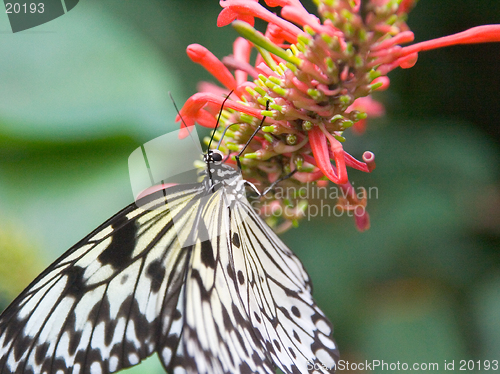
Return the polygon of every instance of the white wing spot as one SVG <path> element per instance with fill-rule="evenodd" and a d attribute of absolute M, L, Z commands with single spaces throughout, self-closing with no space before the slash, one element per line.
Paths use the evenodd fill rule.
<path fill-rule="evenodd" d="M 64 259 L 62 263 L 68 263 L 82 256 L 83 255 L 95 245 L 93 244 L 87 244 L 83 246 L 74 251 L 74 252 Z"/>
<path fill-rule="evenodd" d="M 172 350 L 170 348 L 166 347 L 162 350 L 162 353 L 163 361 L 167 363 L 170 362 L 172 355 Z"/>
<path fill-rule="evenodd" d="M 88 267 L 94 263 L 100 254 L 108 247 L 112 240 L 112 239 L 113 238 L 109 237 L 108 238 L 104 240 L 101 242 L 90 251 L 88 252 L 76 262 L 75 263 L 76 266 L 79 266 L 83 268 L 87 268 Z M 101 263 L 97 261 L 97 266 Z"/>
<path fill-rule="evenodd" d="M 101 363 L 99 362 L 93 362 L 90 367 L 90 373 L 95 374 L 102 374 L 102 370 Z"/>
<path fill-rule="evenodd" d="M 137 337 L 135 330 L 135 324 L 133 320 L 130 320 L 128 326 L 127 325 L 126 336 L 127 340 L 133 343 L 136 348 L 140 348 L 141 347 L 141 343 Z"/>
<path fill-rule="evenodd" d="M 317 327 L 319 331 L 328 336 L 331 332 L 331 328 L 330 327 L 323 319 L 319 319 L 316 323 L 316 327 Z"/>
<path fill-rule="evenodd" d="M 336 348 L 335 344 L 333 341 L 333 340 L 326 336 L 321 334 L 319 334 L 319 339 L 327 348 L 334 349 Z"/>
<path fill-rule="evenodd" d="M 173 373 L 174 374 L 185 374 L 187 371 L 182 367 L 178 366 L 174 368 Z"/>
<path fill-rule="evenodd" d="M 109 359 L 109 370 L 110 372 L 114 372 L 117 370 L 118 366 L 119 360 L 117 356 L 111 356 Z"/>
<path fill-rule="evenodd" d="M 78 374 L 80 373 L 81 365 L 78 363 L 73 366 L 73 370 L 72 374 Z"/>
<path fill-rule="evenodd" d="M 100 231 L 89 240 L 92 241 L 98 241 L 102 239 L 107 236 L 113 232 L 113 230 L 112 226 L 107 226 L 107 227 Z"/>
<path fill-rule="evenodd" d="M 131 353 L 133 354 L 129 354 L 128 358 L 129 362 L 131 365 L 135 365 L 139 363 L 140 361 L 139 356 L 135 353 Z"/>

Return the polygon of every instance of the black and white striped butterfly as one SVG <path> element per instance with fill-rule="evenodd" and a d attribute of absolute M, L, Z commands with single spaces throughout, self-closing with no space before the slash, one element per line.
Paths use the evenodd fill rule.
<path fill-rule="evenodd" d="M 206 170 L 202 183 L 173 186 L 153 193 L 128 206 L 104 223 L 61 256 L 31 283 L 0 316 L 0 373 L 95 374 L 110 373 L 135 365 L 156 351 L 166 371 L 173 373 L 274 373 L 278 367 L 285 373 L 333 372 L 338 356 L 337 348 L 332 338 L 332 326 L 312 299 L 310 279 L 299 260 L 262 220 L 244 196 L 245 183 L 238 171 L 222 162 L 222 153 L 210 150 L 205 156 Z"/>

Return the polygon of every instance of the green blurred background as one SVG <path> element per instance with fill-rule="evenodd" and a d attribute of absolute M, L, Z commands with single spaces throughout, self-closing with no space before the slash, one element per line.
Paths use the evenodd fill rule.
<path fill-rule="evenodd" d="M 323 217 L 305 221 L 282 237 L 299 256 L 313 278 L 315 298 L 334 324 L 342 359 L 357 363 L 375 359 L 387 362 L 438 363 L 442 373 L 444 361 L 454 361 L 457 372 L 462 360 L 476 360 L 474 372 L 479 372 L 477 360 L 500 360 L 500 192 L 499 183 L 500 44 L 455 47 L 422 53 L 415 68 L 391 72 L 391 88 L 376 97 L 386 105 L 387 116 L 370 122 L 364 137 L 347 134 L 346 148 L 358 158 L 366 149 L 376 152 L 377 168 L 371 175 L 350 171 L 355 186 L 378 187 L 378 197 L 368 202 L 373 225 L 368 232 L 358 234 L 350 218 Z M 193 93 L 199 80 L 210 80 L 208 73 L 187 58 L 184 51 L 189 43 L 201 43 L 221 58 L 231 52 L 231 44 L 237 34 L 229 27 L 217 29 L 218 1 L 199 0 L 127 0 L 82 0 L 71 12 L 47 24 L 12 35 L 6 15 L 0 16 L 1 47 L 0 58 L 0 310 L 55 258 L 114 213 L 132 201 L 126 159 L 138 145 L 177 127 L 174 123 L 175 112 L 167 94 L 170 90 L 180 106 Z M 451 34 L 480 24 L 500 23 L 500 2 L 483 0 L 420 0 L 408 22 L 418 41 Z M 157 358 L 129 371 L 162 373 Z"/>

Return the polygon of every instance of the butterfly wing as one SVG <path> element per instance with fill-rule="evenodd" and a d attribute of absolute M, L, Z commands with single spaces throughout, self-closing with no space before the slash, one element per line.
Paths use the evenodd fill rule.
<path fill-rule="evenodd" d="M 117 214 L 72 248 L 40 275 L 7 309 L 0 317 L 0 374 L 21 373 L 110 373 L 136 364 L 156 350 L 167 371 L 177 373 L 274 373 L 276 366 L 286 373 L 309 373 L 311 367 L 323 372 L 334 366 L 337 355 L 336 345 L 331 338 L 331 325 L 312 300 L 310 280 L 301 263 L 257 215 L 245 199 L 235 198 L 235 192 L 222 188 L 213 193 L 201 185 L 173 187 L 153 194 L 140 201 L 140 208 L 133 204 Z"/>
<path fill-rule="evenodd" d="M 196 217 L 198 197 L 202 191 L 200 184 L 189 187 L 172 188 L 160 191 L 143 199 L 140 208 L 132 204 L 114 216 L 69 250 L 41 274 L 0 316 L 0 373 L 108 373 L 134 365 L 154 352 L 160 344 L 179 339 L 179 327 L 182 323 L 180 312 L 177 308 L 189 258 L 189 251 L 181 247 L 182 240 L 173 228 L 173 215 L 179 216 L 176 223 L 189 225 Z"/>
<path fill-rule="evenodd" d="M 271 230 L 253 210 L 247 200 L 239 199 L 230 208 L 223 190 L 219 190 L 201 207 L 198 224 L 199 237 L 209 237 L 208 241 L 199 241 L 194 245 L 179 308 L 185 311 L 181 343 L 170 366 L 163 363 L 168 371 L 193 373 L 274 373 L 277 366 L 285 373 L 320 373 L 333 372 L 338 355 L 337 347 L 332 338 L 332 326 L 312 299 L 310 280 L 300 261 Z M 172 356 L 168 351 L 167 360 Z"/>
<path fill-rule="evenodd" d="M 273 362 L 285 373 L 293 373 L 334 372 L 338 356 L 337 346 L 332 337 L 333 329 L 331 324 L 313 300 L 310 279 L 301 262 L 257 214 L 246 200 L 240 200 L 233 211 L 231 223 L 231 239 L 234 270 L 233 276 L 238 282 L 238 292 L 246 315 Z"/>
<path fill-rule="evenodd" d="M 231 267 L 231 260 L 229 237 L 229 213 L 222 189 L 208 197 L 202 205 L 197 226 L 199 238 L 210 238 L 210 240 L 198 240 L 193 247 L 184 290 L 180 299 L 183 306 L 185 321 L 182 334 L 182 339 L 171 365 L 165 365 L 168 372 L 181 372 L 206 374 L 225 373 L 275 373 L 274 364 L 268 358 L 261 343 L 253 333 L 253 328 L 244 314 L 244 310 L 239 298 L 237 284 L 228 274 L 227 269 Z"/>

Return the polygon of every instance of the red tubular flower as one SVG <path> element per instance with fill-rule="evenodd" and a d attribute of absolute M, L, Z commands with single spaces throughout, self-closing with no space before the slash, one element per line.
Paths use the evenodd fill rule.
<path fill-rule="evenodd" d="M 363 155 L 363 160 L 366 162 L 361 162 L 356 159 L 348 153 L 344 151 L 344 157 L 346 165 L 355 169 L 365 172 L 372 172 L 375 168 L 375 155 L 371 152 L 366 151 Z M 332 154 L 329 155 L 332 157 Z"/>
<path fill-rule="evenodd" d="M 215 104 L 220 109 L 225 98 L 208 93 L 197 93 L 189 98 L 181 110 L 180 114 L 185 120 L 188 118 L 194 118 L 203 107 L 209 103 Z M 262 119 L 261 111 L 239 103 L 232 101 L 228 100 L 225 104 L 225 108 L 229 108 L 239 112 L 246 113 L 257 118 Z"/>
<path fill-rule="evenodd" d="M 224 8 L 219 15 L 217 22 L 218 27 L 225 26 L 236 19 L 244 21 L 253 26 L 254 22 L 252 18 L 257 17 L 274 24 L 294 35 L 298 35 L 303 31 L 299 28 L 277 16 L 258 4 L 259 3 L 251 0 L 221 0 L 219 4 Z"/>
<path fill-rule="evenodd" d="M 181 126 L 193 126 L 195 122 L 197 122 L 205 127 L 215 128 L 216 120 L 214 116 L 202 109 L 208 104 L 214 104 L 217 108 L 221 107 L 225 97 L 218 96 L 211 93 L 197 93 L 189 98 L 184 105 L 176 119 L 177 122 L 182 118 L 183 122 Z M 262 118 L 261 111 L 229 100 L 225 104 L 225 108 L 230 108 L 237 111 L 248 114 L 257 118 Z M 180 136 L 184 137 L 188 136 L 188 131 L 181 131 Z"/>
<path fill-rule="evenodd" d="M 406 55 L 407 54 L 455 45 L 464 44 L 472 44 L 494 42 L 500 42 L 500 25 L 484 25 L 469 29 L 465 31 L 431 40 L 422 42 L 403 48 L 402 53 Z"/>
<path fill-rule="evenodd" d="M 234 58 L 237 62 L 242 63 L 251 67 L 249 64 L 251 51 L 252 46 L 250 42 L 245 39 L 239 36 L 235 41 L 233 45 L 233 52 Z M 247 75 L 248 73 L 242 70 L 236 70 L 235 73 L 236 82 L 238 85 L 243 83 L 247 81 Z"/>
<path fill-rule="evenodd" d="M 416 0 L 402 0 L 399 6 L 397 13 L 399 15 L 407 13 L 412 9 L 416 2 Z"/>
<path fill-rule="evenodd" d="M 365 208 L 365 207 L 358 206 L 354 211 L 355 223 L 357 229 L 361 232 L 368 230 L 370 227 L 370 218 L 368 213 Z"/>
<path fill-rule="evenodd" d="M 227 25 L 236 19 L 246 22 L 253 26 L 254 24 L 254 15 L 250 12 L 244 10 L 246 9 L 239 9 L 237 5 L 233 7 L 228 6 L 221 1 L 220 4 L 224 9 L 220 13 L 217 20 L 217 25 L 220 27 Z M 259 0 L 251 0 L 257 2 Z"/>
<path fill-rule="evenodd" d="M 411 42 L 414 40 L 414 36 L 413 32 L 409 31 L 404 31 L 391 38 L 382 41 L 376 44 L 370 48 L 372 56 L 376 56 L 377 51 L 385 50 L 399 44 L 402 44 Z"/>
<path fill-rule="evenodd" d="M 358 170 L 365 172 L 371 172 L 376 168 L 375 161 L 375 157 L 373 153 L 368 151 L 363 154 L 363 162 L 356 159 L 351 155 L 343 150 L 344 155 L 345 165 Z M 318 163 L 316 157 L 312 157 L 308 155 L 304 154 L 302 156 L 306 162 L 319 168 Z M 323 173 L 322 175 L 318 174 L 318 170 L 310 173 L 315 174 L 316 178 L 310 178 L 309 181 L 316 180 L 323 176 L 327 176 Z M 334 158 L 333 152 L 332 153 L 331 149 L 328 150 L 330 159 Z M 332 168 L 335 175 L 337 176 L 336 167 L 330 164 Z"/>
<path fill-rule="evenodd" d="M 293 178 L 304 184 L 316 181 L 324 176 L 323 172 L 322 171 L 318 169 L 317 171 L 305 173 L 306 172 L 298 172 L 293 175 Z"/>
<path fill-rule="evenodd" d="M 484 25 L 469 29 L 465 31 L 431 40 L 418 43 L 405 47 L 393 52 L 391 57 L 392 61 L 382 70 L 382 74 L 386 74 L 395 68 L 400 67 L 405 69 L 410 68 L 416 63 L 418 57 L 417 53 L 423 51 L 455 45 L 466 44 L 472 44 L 492 42 L 500 42 L 500 25 Z"/>
<path fill-rule="evenodd" d="M 188 48 L 189 56 L 208 70 L 224 87 L 204 84 L 203 89 L 209 91 L 192 95 L 180 112 L 187 126 L 197 122 L 203 126 L 215 127 L 215 117 L 227 93 L 234 89 L 234 94 L 226 101 L 217 136 L 222 138 L 222 130 L 227 127 L 219 149 L 229 156 L 240 152 L 264 117 L 265 121 L 256 138 L 248 145 L 241 159 L 243 177 L 265 188 L 277 178 L 285 176 L 295 169 L 295 176 L 283 182 L 298 188 L 307 182 L 326 183 L 324 176 L 341 187 L 347 197 L 339 199 L 339 206 L 354 211 L 356 225 L 361 232 L 371 224 L 366 209 L 366 197 L 358 197 L 348 180 L 347 166 L 369 173 L 375 168 L 375 155 L 366 151 L 361 162 L 343 150 L 343 144 L 352 129 L 359 133 L 364 131 L 367 118 L 384 115 L 384 107 L 370 97 L 374 91 L 388 89 L 390 82 L 386 74 L 397 67 L 408 68 L 416 63 L 419 52 L 457 44 L 492 42 L 500 41 L 500 25 L 481 26 L 453 35 L 403 47 L 400 45 L 413 42 L 414 36 L 405 23 L 407 14 L 416 0 L 366 0 L 361 11 L 361 0 L 315 0 L 320 18 L 308 12 L 298 0 L 264 0 L 269 7 L 282 7 L 280 17 L 259 4 L 258 0 L 222 0 L 217 25 L 222 26 L 232 23 L 241 36 L 233 44 L 233 55 L 221 61 L 202 46 L 193 45 Z M 264 34 L 252 27 L 255 16 L 269 23 Z M 257 57 L 251 62 L 251 48 L 257 49 Z"/>
<path fill-rule="evenodd" d="M 319 127 L 315 127 L 309 131 L 309 140 L 312 151 L 318 167 L 328 179 L 337 184 L 344 184 L 348 182 L 347 172 L 345 163 L 344 154 L 341 144 L 337 140 L 330 136 L 328 139 L 330 142 L 330 146 L 333 157 L 336 163 L 336 167 L 337 171 L 334 170 L 330 161 L 330 157 L 327 143 L 327 136 Z"/>
<path fill-rule="evenodd" d="M 353 104 L 347 109 L 349 112 L 356 111 L 363 112 L 369 117 L 374 118 L 382 116 L 385 114 L 385 110 L 384 106 L 380 103 L 374 100 L 371 95 L 369 96 L 361 97 L 355 100 Z M 359 134 L 363 134 L 366 128 L 366 119 L 362 119 L 354 124 L 353 129 L 355 133 Z M 389 79 L 386 77 L 378 77 L 373 82 L 374 84 L 380 82 L 381 84 L 380 88 L 386 88 L 389 84 Z"/>
<path fill-rule="evenodd" d="M 296 37 L 288 32 L 273 24 L 269 24 L 266 31 L 266 37 L 268 37 L 273 43 L 277 44 L 281 44 L 285 42 L 292 43 L 296 42 Z"/>
<path fill-rule="evenodd" d="M 294 23 L 298 24 L 302 26 L 308 26 L 312 28 L 316 32 L 320 33 L 324 33 L 331 36 L 335 35 L 336 30 L 335 30 L 330 27 L 326 27 L 321 24 L 317 17 L 308 13 L 305 9 L 301 7 L 291 6 L 284 6 L 282 10 L 281 15 L 286 19 Z"/>
<path fill-rule="evenodd" d="M 222 62 L 207 49 L 199 44 L 190 44 L 187 49 L 187 53 L 192 61 L 201 65 L 217 79 L 221 83 L 229 90 L 234 90 L 236 87 L 236 80 L 228 69 L 224 66 Z"/>

